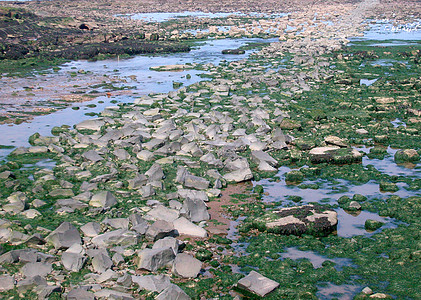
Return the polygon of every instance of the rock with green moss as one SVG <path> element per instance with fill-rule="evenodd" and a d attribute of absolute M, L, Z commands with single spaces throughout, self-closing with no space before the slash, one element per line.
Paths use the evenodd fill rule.
<path fill-rule="evenodd" d="M 302 182 L 304 179 L 304 175 L 301 171 L 297 170 L 293 170 L 285 174 L 285 180 L 288 182 Z"/>
<path fill-rule="evenodd" d="M 399 190 L 399 187 L 394 183 L 390 182 L 382 181 L 379 186 L 380 190 L 380 191 L 385 192 L 395 192 Z"/>
<path fill-rule="evenodd" d="M 406 149 L 402 150 L 399 150 L 395 153 L 394 158 L 394 159 L 396 163 L 409 162 L 419 161 L 420 160 L 420 156 L 416 150 L 412 149 Z"/>
<path fill-rule="evenodd" d="M 369 231 L 374 231 L 382 227 L 385 224 L 382 222 L 370 219 L 367 219 L 365 223 L 365 229 Z"/>
<path fill-rule="evenodd" d="M 297 206 L 285 208 L 266 213 L 265 215 L 253 221 L 253 226 L 261 230 L 286 235 L 295 235 L 310 234 L 316 236 L 324 236 L 336 230 L 337 222 L 338 224 L 337 214 L 334 210 L 318 205 L 304 205 L 302 206 Z"/>

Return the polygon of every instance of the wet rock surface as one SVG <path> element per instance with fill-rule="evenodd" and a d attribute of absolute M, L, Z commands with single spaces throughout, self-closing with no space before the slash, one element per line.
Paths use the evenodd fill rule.
<path fill-rule="evenodd" d="M 17 148 L 0 166 L 1 195 L 0 226 L 0 296 L 33 298 L 62 297 L 69 299 L 134 299 L 141 298 L 172 299 L 193 299 L 238 298 L 240 294 L 252 293 L 270 299 L 315 297 L 330 294 L 322 280 L 336 281 L 337 294 L 382 297 L 387 294 L 403 297 L 417 295 L 414 272 L 420 257 L 418 248 L 419 216 L 419 90 L 419 51 L 415 42 L 410 47 L 350 45 L 348 37 L 360 35 L 365 19 L 380 7 L 376 1 L 298 5 L 295 1 L 259 4 L 200 2 L 179 5 L 189 8 L 231 10 L 240 6 L 247 12 L 255 9 L 268 15 L 229 16 L 213 20 L 190 17 L 159 24 L 113 14 L 156 10 L 150 2 L 119 2 L 97 10 L 78 1 L 48 1 L 20 4 L 38 13 L 19 15 L 20 10 L 3 13 L 7 35 L 0 34 L 5 46 L 0 55 L 30 58 L 46 51 L 65 58 L 189 49 L 186 45 L 174 46 L 173 41 L 212 37 L 215 41 L 228 37 L 277 37 L 279 42 L 263 45 L 251 45 L 236 49 L 216 64 L 206 62 L 153 66 L 152 71 L 169 73 L 180 70 L 186 78 L 200 70 L 207 79 L 183 86 L 174 80 L 172 92 L 144 95 L 125 103 L 109 92 L 113 105 L 74 126 L 55 126 L 49 136 L 36 133 L 29 138 L 30 147 Z M 317 269 L 305 258 L 295 261 L 282 258 L 282 244 L 317 252 L 328 258 Z M 364 220 L 358 236 L 335 233 L 337 226 L 359 216 Z M 271 191 L 260 180 L 268 177 L 280 188 L 282 195 L 268 201 Z M 40 22 L 39 39 L 20 44 L 31 32 L 35 21 Z M 383 69 L 379 57 L 406 60 Z M 28 26 L 21 37 L 9 33 L 12 26 Z M 354 262 L 342 268 L 336 267 L 334 256 Z M 83 19 L 70 18 L 64 26 L 62 16 L 86 12 Z M 394 165 L 393 176 L 380 170 L 385 161 Z M 252 55 L 229 59 L 254 47 L 260 49 Z M 356 278 L 371 290 L 350 288 Z M 361 77 L 380 78 L 369 85 L 360 85 Z M 290 14 L 277 15 L 279 7 L 295 9 Z M 61 32 L 54 43 L 42 35 Z M 89 76 L 84 70 L 76 70 L 68 76 Z M 37 89 L 29 85 L 19 92 L 35 93 Z M 174 2 L 160 3 L 162 10 L 171 8 Z M 56 12 L 59 5 L 65 6 L 63 12 Z M 136 77 L 125 78 L 127 84 Z M 386 287 L 378 282 L 391 282 Z"/>

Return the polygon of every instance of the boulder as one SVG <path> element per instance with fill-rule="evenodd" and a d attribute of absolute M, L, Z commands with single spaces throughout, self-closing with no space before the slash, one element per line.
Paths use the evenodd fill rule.
<path fill-rule="evenodd" d="M 254 271 L 251 271 L 247 276 L 238 281 L 237 288 L 242 289 L 257 295 L 263 297 L 278 287 L 280 284 Z"/>
<path fill-rule="evenodd" d="M 67 270 L 71 271 L 76 272 L 80 271 L 86 261 L 86 257 L 84 255 L 84 251 L 81 245 L 77 244 L 74 244 L 64 252 L 63 253 L 61 259 L 63 265 Z"/>
<path fill-rule="evenodd" d="M 202 266 L 202 262 L 190 255 L 185 253 L 179 253 L 176 257 L 174 261 L 172 269 L 172 273 L 177 276 L 185 278 L 196 278 L 198 275 L 200 271 Z"/>
<path fill-rule="evenodd" d="M 98 154 L 95 150 L 90 150 L 86 152 L 82 155 L 86 160 L 92 161 L 91 162 L 95 163 L 104 159 L 103 157 Z"/>
<path fill-rule="evenodd" d="M 169 248 L 151 249 L 145 249 L 139 253 L 138 268 L 154 272 L 163 267 L 171 264 L 175 257 L 174 252 L 172 248 L 168 247 Z"/>
<path fill-rule="evenodd" d="M 208 188 L 209 186 L 209 181 L 201 177 L 196 176 L 188 174 L 187 174 L 184 179 L 184 186 L 188 188 L 193 188 L 199 190 L 203 190 Z"/>
<path fill-rule="evenodd" d="M 207 233 L 205 229 L 201 227 L 194 224 L 185 218 L 181 217 L 173 222 L 176 232 L 180 235 L 186 235 L 196 237 L 203 238 L 207 236 Z"/>
<path fill-rule="evenodd" d="M 292 234 L 296 235 L 307 234 L 311 234 L 317 236 L 324 236 L 336 230 L 338 220 L 337 218 L 337 214 L 334 210 L 318 205 L 304 205 L 302 206 L 298 206 L 285 208 L 267 213 L 263 216 L 255 220 L 255 223 L 267 229 L 267 231 L 276 233 L 289 235 Z"/>
<path fill-rule="evenodd" d="M 271 166 L 274 167 L 278 165 L 278 164 L 277 160 L 272 157 L 267 153 L 263 151 L 252 151 L 251 154 L 251 158 L 257 163 L 265 162 Z"/>
<path fill-rule="evenodd" d="M 98 235 L 101 231 L 101 227 L 99 223 L 94 222 L 90 222 L 80 227 L 80 228 L 84 235 L 88 237 L 94 237 Z"/>
<path fill-rule="evenodd" d="M 64 222 L 46 237 L 47 242 L 51 243 L 56 249 L 66 249 L 70 247 L 74 244 L 81 244 L 81 239 L 80 235 L 78 231 L 70 222 Z"/>
<path fill-rule="evenodd" d="M 140 290 L 145 290 L 153 292 L 157 292 L 159 293 L 170 286 L 171 284 L 169 276 L 162 274 L 158 274 L 160 275 L 152 275 L 138 276 L 132 275 L 132 282 L 138 285 Z"/>
<path fill-rule="evenodd" d="M 179 249 L 183 248 L 185 244 L 181 241 L 176 239 L 177 238 L 169 237 L 165 237 L 165 238 L 157 240 L 154 244 L 152 248 L 153 249 L 168 248 L 169 246 L 172 250 L 173 249 L 175 256 L 179 251 Z"/>
<path fill-rule="evenodd" d="M 93 293 L 86 290 L 82 288 L 73 288 L 67 295 L 66 300 L 95 300 L 95 296 Z"/>
<path fill-rule="evenodd" d="M 126 293 L 114 290 L 108 289 L 102 289 L 94 293 L 96 299 L 110 299 L 129 300 L 133 300 L 136 299 L 132 297 L 131 294 Z"/>
<path fill-rule="evenodd" d="M 109 208 L 117 204 L 117 200 L 116 199 L 111 192 L 107 191 L 102 191 L 92 196 L 92 197 L 89 203 L 90 206 L 104 208 Z"/>
<path fill-rule="evenodd" d="M 165 237 L 170 236 L 176 236 L 176 232 L 172 223 L 163 220 L 159 220 L 154 222 L 151 226 L 149 226 L 145 234 L 146 238 L 153 241 L 156 241 Z"/>
<path fill-rule="evenodd" d="M 171 285 L 162 291 L 155 299 L 158 300 L 191 300 L 191 299 L 181 288 L 174 284 L 171 284 Z"/>
<path fill-rule="evenodd" d="M 209 213 L 208 214 L 206 203 L 199 199 L 192 199 L 188 198 L 184 200 L 183 207 L 185 211 L 186 216 L 192 221 L 194 222 L 198 222 L 211 219 L 210 218 Z"/>
<path fill-rule="evenodd" d="M 338 146 L 328 146 L 324 147 L 317 147 L 310 150 L 309 153 L 310 159 L 312 163 L 326 163 L 343 164 L 348 163 L 361 162 L 363 154 L 358 151 L 358 150 L 350 148 L 342 148 Z"/>
<path fill-rule="evenodd" d="M 100 274 L 103 273 L 109 269 L 113 266 L 113 263 L 111 259 L 106 251 L 99 251 L 92 259 L 92 266 L 95 272 L 100 273 Z"/>
<path fill-rule="evenodd" d="M 244 169 L 240 169 L 226 174 L 222 177 L 227 181 L 230 182 L 241 182 L 251 180 L 253 177 L 253 175 L 249 167 Z"/>
<path fill-rule="evenodd" d="M 12 289 L 14 289 L 15 282 L 14 277 L 6 274 L 2 274 L 4 275 L 0 275 L 0 292 L 6 292 Z"/>
<path fill-rule="evenodd" d="M 158 220 L 164 220 L 168 222 L 172 222 L 179 217 L 179 212 L 177 211 L 178 210 L 170 209 L 162 205 L 157 205 L 156 207 L 149 211 L 146 215 L 147 219 Z"/>
<path fill-rule="evenodd" d="M 20 274 L 21 273 L 26 277 L 32 277 L 36 276 L 45 277 L 52 271 L 52 264 L 49 263 L 37 262 L 26 263 L 20 270 Z"/>
<path fill-rule="evenodd" d="M 85 120 L 75 125 L 75 128 L 78 130 L 91 130 L 98 131 L 102 128 L 101 127 L 105 125 L 105 122 L 101 119 L 88 119 L 90 120 Z"/>
<path fill-rule="evenodd" d="M 138 241 L 138 235 L 136 232 L 130 231 L 123 229 L 118 229 L 118 230 L 107 232 L 92 238 L 92 244 L 99 248 L 105 247 L 109 247 L 113 245 L 127 246 L 131 245 L 135 245 Z"/>

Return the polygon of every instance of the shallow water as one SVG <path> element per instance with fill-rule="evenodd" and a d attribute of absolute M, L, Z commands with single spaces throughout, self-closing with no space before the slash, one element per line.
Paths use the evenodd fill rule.
<path fill-rule="evenodd" d="M 362 288 L 361 286 L 357 285 L 346 284 L 340 285 L 335 285 L 331 283 L 321 283 L 318 287 L 318 291 L 316 294 L 317 298 L 323 300 L 332 299 L 351 300 Z"/>
<path fill-rule="evenodd" d="M 366 211 L 360 211 L 352 212 L 352 214 L 347 212 L 342 209 L 337 209 L 338 217 L 338 221 L 337 232 L 338 236 L 347 238 L 358 235 L 362 235 L 369 236 L 378 233 L 387 228 L 396 228 L 398 222 L 392 218 L 379 216 L 378 214 Z M 378 221 L 385 223 L 382 227 L 373 232 L 369 232 L 365 230 L 364 225 L 367 219 Z"/>
<path fill-rule="evenodd" d="M 135 14 L 130 16 L 131 19 L 136 20 L 140 20 L 150 22 L 164 22 L 173 19 L 184 18 L 188 17 L 195 18 L 225 18 L 231 16 L 245 16 L 245 14 L 239 12 L 225 13 L 209 13 L 198 11 L 193 12 L 189 11 L 185 11 L 183 12 L 170 12 L 148 13 L 141 13 Z"/>
<path fill-rule="evenodd" d="M 337 258 L 331 259 L 317 253 L 313 251 L 302 251 L 294 247 L 285 248 L 286 252 L 281 253 L 281 259 L 289 258 L 293 260 L 304 259 L 308 259 L 312 263 L 314 268 L 320 268 L 325 261 L 330 261 L 335 263 L 336 265 L 334 266 L 336 270 L 341 271 L 344 266 L 348 266 L 355 267 L 352 263 L 352 259 L 346 258 Z"/>
<path fill-rule="evenodd" d="M 421 25 L 420 21 L 403 25 L 395 25 L 389 20 L 379 20 L 374 24 L 369 24 L 370 28 L 364 32 L 364 36 L 351 39 L 354 40 L 375 40 L 379 41 L 392 40 L 410 41 L 417 40 L 421 40 Z"/>
<path fill-rule="evenodd" d="M 187 86 L 204 79 L 198 76 L 206 71 L 188 70 L 177 72 L 165 72 L 151 71 L 149 67 L 178 64 L 202 64 L 211 63 L 217 66 L 222 60 L 229 61 L 234 61 L 247 58 L 255 50 L 248 50 L 245 54 L 233 55 L 223 55 L 221 50 L 238 48 L 249 43 L 272 42 L 276 39 L 245 38 L 239 39 L 209 40 L 196 47 L 189 52 L 157 55 L 153 56 L 147 55 L 141 55 L 126 59 L 111 59 L 99 61 L 86 61 L 82 60 L 70 62 L 62 65 L 59 74 L 63 74 L 80 70 L 87 72 L 115 77 L 126 81 L 125 86 L 130 86 L 132 90 L 140 95 L 151 93 L 164 93 L 174 90 L 172 82 L 180 82 Z M 37 131 L 42 135 L 51 135 L 51 128 L 55 126 L 67 125 L 71 126 L 91 117 L 84 114 L 91 112 L 99 113 L 108 106 L 113 105 L 111 101 L 115 100 L 121 103 L 131 103 L 135 99 L 130 96 L 119 96 L 117 97 L 100 97 L 88 102 L 72 104 L 83 108 L 79 110 L 74 110 L 70 107 L 48 115 L 34 117 L 31 122 L 14 125 L 5 124 L 0 126 L 1 137 L 0 145 L 29 146 L 28 137 Z M 0 149 L 0 159 L 8 155 L 14 149 Z M 54 73 L 45 75 L 54 81 Z M 96 104 L 96 108 L 88 108 L 88 104 Z M 191 75 L 191 79 L 186 78 L 187 73 Z"/>
<path fill-rule="evenodd" d="M 377 79 L 371 79 L 373 80 L 367 79 L 360 79 L 360 85 L 363 85 L 370 86 L 376 82 L 379 78 L 375 78 Z"/>

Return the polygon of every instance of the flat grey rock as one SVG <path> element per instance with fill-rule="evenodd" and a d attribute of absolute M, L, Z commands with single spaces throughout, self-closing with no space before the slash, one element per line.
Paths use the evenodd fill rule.
<path fill-rule="evenodd" d="M 101 231 L 101 227 L 99 223 L 94 222 L 90 222 L 80 227 L 80 228 L 84 235 L 88 237 L 94 237 L 98 235 Z"/>
<path fill-rule="evenodd" d="M 48 274 L 52 272 L 52 264 L 48 263 L 35 262 L 31 262 L 24 265 L 20 270 L 20 271 L 24 276 L 28 277 L 32 277 L 37 276 L 44 277 L 48 275 Z"/>
<path fill-rule="evenodd" d="M 92 238 L 92 242 L 96 247 L 100 248 L 105 247 L 109 247 L 113 245 L 116 245 L 127 246 L 136 244 L 138 241 L 138 235 L 136 232 L 130 231 L 123 229 L 117 229 L 119 230 L 110 231 Z"/>
<path fill-rule="evenodd" d="M 56 249 L 66 249 L 70 247 L 74 244 L 81 244 L 81 238 L 79 233 L 77 229 L 70 222 L 64 222 L 46 237 L 47 242 L 51 243 Z"/>
<path fill-rule="evenodd" d="M 280 284 L 254 271 L 251 271 L 247 276 L 243 278 L 237 283 L 237 288 L 244 289 L 257 295 L 263 297 L 278 287 Z"/>
<path fill-rule="evenodd" d="M 139 269 L 143 269 L 154 272 L 159 269 L 172 263 L 175 257 L 173 249 L 168 247 L 169 248 L 151 249 L 145 249 L 139 253 L 139 257 L 138 266 Z"/>
<path fill-rule="evenodd" d="M 14 289 L 15 284 L 13 283 L 15 282 L 14 277 L 6 274 L 2 275 L 0 275 L 0 292 L 4 292 L 8 291 L 12 289 Z"/>
<path fill-rule="evenodd" d="M 205 229 L 201 227 L 194 224 L 185 218 L 184 217 L 180 217 L 180 218 L 176 220 L 173 222 L 176 232 L 180 235 L 186 235 L 190 236 L 203 238 L 207 236 L 207 233 Z"/>
<path fill-rule="evenodd" d="M 95 150 L 90 150 L 86 152 L 82 155 L 85 159 L 86 159 L 94 163 L 104 160 L 104 158 L 98 154 Z"/>
<path fill-rule="evenodd" d="M 95 300 L 95 297 L 94 293 L 93 293 L 81 288 L 74 288 L 76 289 L 72 289 L 67 295 L 66 300 Z"/>
<path fill-rule="evenodd" d="M 162 291 L 155 299 L 158 300 L 191 300 L 191 299 L 181 288 L 174 284 L 171 284 L 171 285 Z"/>
<path fill-rule="evenodd" d="M 202 262 L 190 255 L 185 253 L 178 253 L 173 263 L 172 272 L 174 275 L 185 278 L 196 278 L 200 271 L 202 266 Z"/>
<path fill-rule="evenodd" d="M 162 274 L 158 274 L 160 275 L 152 275 L 138 276 L 132 275 L 132 282 L 138 285 L 140 290 L 145 290 L 153 292 L 158 292 L 158 293 L 169 287 L 171 284 L 169 276 Z"/>
<path fill-rule="evenodd" d="M 117 204 L 117 200 L 111 192 L 107 191 L 101 191 L 92 196 L 91 201 L 90 199 L 89 205 L 96 207 L 105 208 L 109 208 Z"/>
<path fill-rule="evenodd" d="M 152 248 L 153 249 L 167 248 L 168 247 L 172 248 L 174 252 L 174 254 L 176 254 L 180 251 L 178 250 L 184 247 L 184 243 L 181 241 L 173 237 L 165 237 L 165 238 L 157 240 L 154 244 Z"/>
<path fill-rule="evenodd" d="M 184 200 L 183 207 L 185 211 L 186 216 L 193 222 L 198 222 L 211 219 L 210 218 L 209 213 L 208 213 L 206 204 L 201 200 L 199 199 L 192 199 L 188 198 Z"/>
<path fill-rule="evenodd" d="M 149 226 L 145 234 L 147 239 L 154 241 L 156 241 L 165 237 L 170 236 L 175 236 L 176 234 L 173 223 L 168 222 L 163 220 L 159 220 L 154 222 L 151 226 Z"/>

